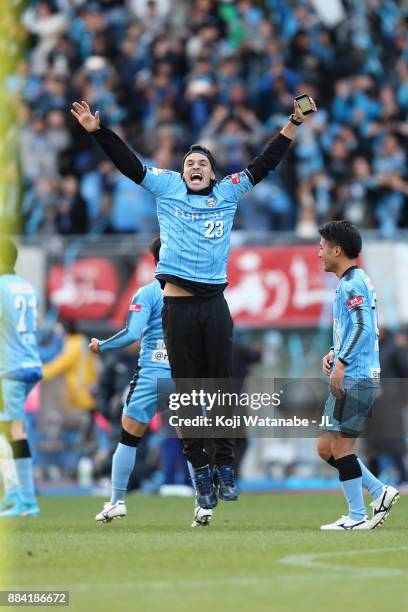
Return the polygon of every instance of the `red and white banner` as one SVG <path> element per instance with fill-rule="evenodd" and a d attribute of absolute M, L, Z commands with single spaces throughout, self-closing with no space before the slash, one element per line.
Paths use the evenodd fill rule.
<path fill-rule="evenodd" d="M 324 305 L 333 302 L 336 280 L 327 278 L 333 276 L 324 272 L 318 256 L 318 246 L 295 246 L 269 247 L 252 247 L 235 249 L 231 252 L 228 270 L 229 285 L 225 293 L 235 324 L 251 327 L 270 326 L 316 326 L 321 321 Z"/>
<path fill-rule="evenodd" d="M 321 262 L 317 258 L 317 246 L 288 246 L 284 247 L 252 247 L 235 249 L 231 252 L 228 269 L 229 285 L 225 293 L 235 324 L 252 327 L 273 326 L 315 326 L 320 322 L 324 305 L 333 302 L 335 279 L 323 272 Z M 117 268 L 107 259 L 100 257 L 86 257 L 65 268 L 61 263 L 50 268 L 48 276 L 48 293 L 51 303 L 58 308 L 62 317 L 87 320 L 108 319 L 113 329 L 121 327 L 126 320 L 132 298 L 139 288 L 153 280 L 155 267 L 150 253 L 144 253 L 140 257 L 131 275 L 124 279 Z M 119 290 L 119 276 L 126 282 Z"/>
<path fill-rule="evenodd" d="M 63 264 L 57 264 L 49 270 L 47 282 L 48 297 L 52 305 L 58 309 L 62 318 L 72 319 L 97 320 L 107 318 L 110 314 L 118 299 L 119 279 L 116 269 L 105 257 L 84 257 L 67 266 Z"/>
<path fill-rule="evenodd" d="M 322 264 L 318 259 L 318 245 L 290 245 L 263 247 L 244 247 L 231 250 L 228 271 L 229 286 L 224 292 L 236 325 L 252 327 L 311 327 L 332 325 L 332 305 L 338 280 L 334 274 L 324 272 Z M 136 266 L 132 256 L 84 257 L 69 266 L 58 263 L 49 268 L 47 285 L 49 301 L 57 307 L 63 317 L 93 321 L 107 320 L 111 329 L 117 329 L 123 325 L 127 318 L 132 297 L 140 287 L 153 280 L 155 267 L 151 254 L 146 252 L 139 257 Z M 361 264 L 371 277 L 377 292 L 381 325 L 408 322 L 408 284 L 405 279 L 408 257 L 408 244 L 368 243 L 364 250 Z"/>

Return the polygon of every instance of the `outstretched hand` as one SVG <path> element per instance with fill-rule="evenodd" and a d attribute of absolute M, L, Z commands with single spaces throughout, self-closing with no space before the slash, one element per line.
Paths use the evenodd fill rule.
<path fill-rule="evenodd" d="M 100 127 L 100 122 L 99 111 L 96 111 L 93 116 L 88 105 L 85 101 L 81 101 L 81 103 L 77 102 L 73 102 L 72 106 L 71 113 L 78 121 L 85 130 L 90 133 L 97 131 Z"/>
<path fill-rule="evenodd" d="M 88 346 L 91 351 L 92 352 L 97 354 L 100 353 L 99 346 L 99 339 L 95 338 L 92 338 L 91 341 Z"/>

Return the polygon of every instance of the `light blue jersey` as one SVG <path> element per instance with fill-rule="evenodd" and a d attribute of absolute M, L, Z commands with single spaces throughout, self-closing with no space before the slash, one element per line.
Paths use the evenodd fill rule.
<path fill-rule="evenodd" d="M 163 336 L 161 313 L 163 305 L 163 299 L 159 282 L 156 280 L 141 288 L 134 296 L 129 307 L 129 312 L 126 327 L 110 338 L 99 343 L 99 349 L 103 353 L 109 350 L 123 348 L 142 338 L 139 364 L 140 368 L 156 367 L 170 369 L 169 362 Z"/>
<path fill-rule="evenodd" d="M 32 383 L 36 382 L 42 378 L 42 367 L 37 344 L 36 332 L 37 326 L 37 317 L 39 302 L 38 296 L 30 283 L 14 274 L 5 274 L 0 276 L 0 378 Z"/>
<path fill-rule="evenodd" d="M 198 195 L 190 193 L 180 173 L 154 168 L 147 168 L 145 176 L 141 185 L 156 197 L 161 242 L 160 257 L 155 276 L 163 274 L 175 276 L 195 282 L 214 284 L 227 283 L 227 264 L 230 247 L 230 236 L 234 217 L 239 199 L 253 187 L 246 171 L 228 176 L 222 180 L 214 183 L 212 190 L 208 195 Z"/>
<path fill-rule="evenodd" d="M 376 302 L 376 294 L 371 281 L 364 271 L 357 267 L 351 267 L 341 278 L 336 289 L 336 296 L 333 307 L 333 343 L 335 355 L 335 363 L 339 358 L 345 365 L 345 377 L 363 380 L 370 379 L 378 379 L 380 375 L 378 330 Z"/>

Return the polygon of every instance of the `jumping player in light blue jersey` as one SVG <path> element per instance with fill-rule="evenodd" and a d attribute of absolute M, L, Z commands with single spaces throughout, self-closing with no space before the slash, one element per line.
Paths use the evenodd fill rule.
<path fill-rule="evenodd" d="M 374 529 L 383 523 L 399 495 L 394 487 L 386 486 L 372 474 L 354 452 L 355 443 L 370 415 L 379 385 L 380 371 L 376 295 L 371 280 L 357 264 L 362 242 L 358 229 L 347 221 L 336 221 L 325 224 L 318 230 L 321 236 L 319 256 L 323 263 L 325 271 L 335 273 L 339 279 L 333 309 L 333 346 L 323 359 L 323 373 L 330 377 L 330 395 L 325 404 L 324 415 L 328 424 L 322 427 L 325 431 L 318 440 L 318 452 L 321 457 L 338 470 L 341 484 L 348 503 L 349 513 L 333 523 L 321 526 L 321 530 L 361 530 Z M 367 518 L 363 494 L 363 486 L 372 496 L 372 518 Z"/>
<path fill-rule="evenodd" d="M 224 392 L 229 392 L 228 382 L 232 376 L 232 337 L 233 323 L 223 292 L 227 284 L 227 265 L 233 221 L 239 199 L 275 169 L 286 153 L 305 116 L 295 99 L 293 113 L 280 132 L 246 168 L 219 181 L 215 178 L 216 162 L 210 150 L 200 144 L 192 145 L 184 157 L 181 172 L 146 167 L 116 134 L 101 124 L 98 111 L 93 115 L 86 101 L 73 103 L 71 112 L 85 130 L 91 134 L 122 173 L 155 196 L 162 245 L 156 276 L 164 288 L 163 327 L 172 374 L 179 393 L 192 393 L 196 382 L 205 380 L 205 384 L 217 390 L 222 383 Z M 234 440 L 216 436 L 216 431 L 210 431 L 214 441 L 214 471 L 210 467 L 210 461 L 204 440 L 195 430 L 182 433 L 183 452 L 194 468 L 194 478 L 199 506 L 213 509 L 220 499 L 232 502 L 238 498 L 234 467 Z M 193 417 L 194 406 L 192 401 L 187 408 Z M 316 110 L 315 103 L 311 100 L 311 110 Z M 220 405 L 212 410 L 220 410 Z"/>
<path fill-rule="evenodd" d="M 42 377 L 42 369 L 37 342 L 36 334 L 39 299 L 31 284 L 15 274 L 14 269 L 17 258 L 17 248 L 9 238 L 1 238 L 0 243 L 0 431 L 0 462 L 5 488 L 5 494 L 0 504 L 0 516 L 34 516 L 40 514 L 35 495 L 32 459 L 25 426 L 25 405 L 28 394 Z"/>

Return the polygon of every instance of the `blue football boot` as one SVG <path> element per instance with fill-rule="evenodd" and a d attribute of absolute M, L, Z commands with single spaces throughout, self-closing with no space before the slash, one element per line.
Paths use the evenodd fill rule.
<path fill-rule="evenodd" d="M 21 516 L 38 516 L 41 514 L 40 509 L 36 502 L 31 504 L 23 504 L 23 509 L 20 515 Z"/>
<path fill-rule="evenodd" d="M 34 516 L 38 516 L 40 513 L 40 509 L 36 503 L 32 504 L 27 504 L 23 503 L 20 498 L 13 506 L 6 510 L 0 512 L 0 517 L 15 517 Z"/>
<path fill-rule="evenodd" d="M 6 493 L 0 501 L 0 512 L 7 510 L 13 506 L 20 501 L 21 501 L 21 497 L 19 492 L 17 491 L 13 491 L 15 492 L 10 492 Z"/>
<path fill-rule="evenodd" d="M 209 466 L 197 469 L 194 469 L 194 479 L 193 479 L 196 491 L 196 505 L 205 509 L 211 509 L 217 506 L 218 501 L 216 493 L 214 489 L 212 474 Z"/>
<path fill-rule="evenodd" d="M 214 467 L 214 482 L 219 499 L 227 501 L 233 501 L 238 500 L 239 494 L 235 479 L 235 471 L 233 467 L 229 465 L 219 465 Z"/>

